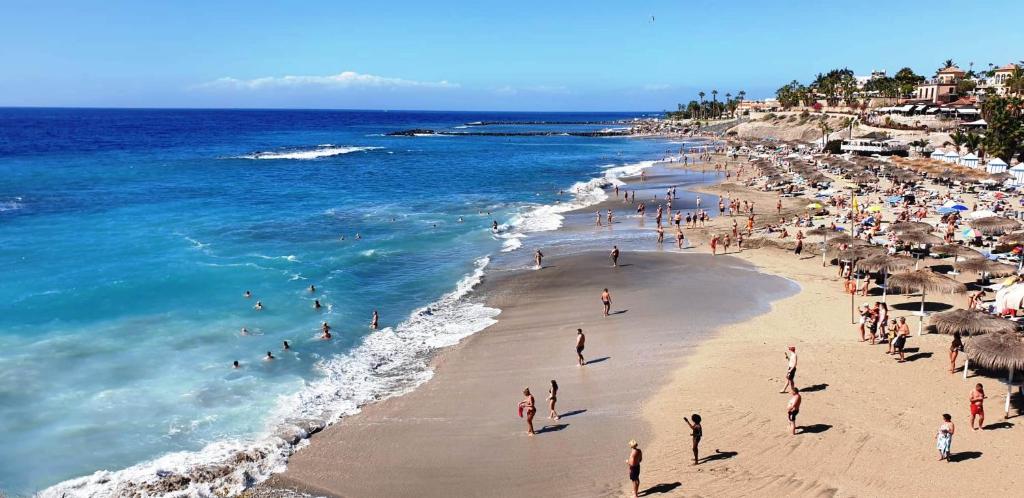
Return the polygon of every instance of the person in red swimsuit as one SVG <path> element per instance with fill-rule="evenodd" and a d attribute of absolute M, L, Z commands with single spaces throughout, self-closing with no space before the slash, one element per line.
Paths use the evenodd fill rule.
<path fill-rule="evenodd" d="M 978 430 L 983 428 L 984 424 L 984 410 L 983 403 L 986 398 L 982 384 L 977 383 L 969 398 L 970 403 L 971 425 L 973 430 Z M 978 417 L 978 423 L 975 427 L 975 418 Z"/>

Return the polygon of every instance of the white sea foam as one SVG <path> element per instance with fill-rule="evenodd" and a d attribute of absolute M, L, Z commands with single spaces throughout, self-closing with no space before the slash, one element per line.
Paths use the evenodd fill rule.
<path fill-rule="evenodd" d="M 373 332 L 357 347 L 346 354 L 322 360 L 316 365 L 322 376 L 291 395 L 282 397 L 269 419 L 270 424 L 264 435 L 251 439 L 231 439 L 214 442 L 197 451 L 171 453 L 118 471 L 103 471 L 57 484 L 41 492 L 39 498 L 96 498 L 116 496 L 133 496 L 202 497 L 236 495 L 246 488 L 267 478 L 274 473 L 283 471 L 290 455 L 307 444 L 309 435 L 345 416 L 357 413 L 364 404 L 409 392 L 433 376 L 429 361 L 432 351 L 455 344 L 465 337 L 492 325 L 500 311 L 467 297 L 482 280 L 489 258 L 481 258 L 472 273 L 460 280 L 454 289 L 433 303 L 415 311 L 398 326 Z"/>
<path fill-rule="evenodd" d="M 301 149 L 278 151 L 272 151 L 258 152 L 241 156 L 238 158 L 247 159 L 268 160 L 275 159 L 308 160 L 351 153 L 355 152 L 368 151 L 381 149 L 383 147 L 355 146 L 335 146 L 328 144 L 309 149 Z"/>
<path fill-rule="evenodd" d="M 7 200 L 0 200 L 0 213 L 4 212 L 15 211 L 23 208 L 24 206 L 23 201 L 22 203 L 23 198 L 19 196 L 19 197 L 10 198 Z"/>
<path fill-rule="evenodd" d="M 620 178 L 637 176 L 645 169 L 654 165 L 656 161 L 644 161 L 620 166 L 610 166 L 605 169 L 602 176 L 574 184 L 568 191 L 573 196 L 569 201 L 552 204 L 527 206 L 506 224 L 501 226 L 501 230 L 497 236 L 506 239 L 502 251 L 515 250 L 523 244 L 519 240 L 525 233 L 556 230 L 561 227 L 564 220 L 564 213 L 592 206 L 608 199 L 607 188 L 625 184 Z M 508 242 L 515 239 L 516 243 Z M 508 249 L 514 244 L 514 248 Z"/>

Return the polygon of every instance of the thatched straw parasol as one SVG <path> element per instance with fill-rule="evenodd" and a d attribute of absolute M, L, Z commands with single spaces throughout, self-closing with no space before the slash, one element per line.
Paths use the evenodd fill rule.
<path fill-rule="evenodd" d="M 942 239 L 924 232 L 903 232 L 896 235 L 896 238 L 906 243 L 913 244 L 938 244 L 942 243 Z"/>
<path fill-rule="evenodd" d="M 973 220 L 969 222 L 971 227 L 986 235 L 999 235 L 1012 230 L 1019 228 L 1020 224 L 1016 221 L 1011 219 L 997 216 L 990 216 Z"/>
<path fill-rule="evenodd" d="M 1018 327 L 1015 322 L 979 311 L 960 309 L 936 314 L 930 316 L 930 324 L 935 327 L 936 331 L 942 334 L 952 335 L 955 331 L 965 336 L 971 336 L 998 333 L 1010 333 L 1018 331 Z"/>
<path fill-rule="evenodd" d="M 996 370 L 1004 370 L 1008 372 L 1007 387 L 1007 393 L 1004 410 L 1004 417 L 1008 417 L 1010 398 L 1012 392 L 1014 371 L 1024 368 L 1024 336 L 1018 333 L 995 333 L 969 338 L 965 343 L 967 358 L 964 368 L 964 378 L 966 379 L 968 368 L 971 362 L 978 364 L 987 369 Z"/>
<path fill-rule="evenodd" d="M 954 267 L 959 271 L 972 271 L 983 275 L 1004 276 L 1015 274 L 1018 270 L 1014 266 L 996 262 L 983 258 L 976 258 L 954 263 Z"/>
<path fill-rule="evenodd" d="M 869 245 L 868 241 L 854 237 L 847 234 L 843 234 L 832 238 L 828 245 L 833 246 L 839 246 L 846 245 L 850 246 L 865 245 Z"/>
<path fill-rule="evenodd" d="M 921 305 L 919 315 L 920 319 L 918 336 L 923 332 L 923 319 L 925 315 L 924 305 L 927 292 L 962 293 L 966 291 L 965 285 L 953 279 L 935 273 L 929 270 L 915 270 L 893 275 L 889 278 L 889 286 L 896 290 L 909 291 L 916 291 L 921 293 Z"/>
<path fill-rule="evenodd" d="M 907 221 L 908 222 L 901 222 L 893 223 L 889 228 L 890 231 L 898 234 L 915 232 L 922 233 L 929 233 L 934 230 L 934 227 L 928 223 Z"/>
<path fill-rule="evenodd" d="M 1024 232 L 1015 232 L 1004 234 L 1001 238 L 1000 236 L 999 242 L 1003 244 L 1014 245 L 1024 245 Z"/>
<path fill-rule="evenodd" d="M 893 256 L 883 253 L 869 256 L 860 260 L 856 263 L 857 268 L 870 272 L 883 272 L 883 292 L 882 301 L 886 302 L 888 287 L 888 275 L 894 271 L 899 271 L 908 269 L 915 266 L 916 261 L 907 257 Z"/>

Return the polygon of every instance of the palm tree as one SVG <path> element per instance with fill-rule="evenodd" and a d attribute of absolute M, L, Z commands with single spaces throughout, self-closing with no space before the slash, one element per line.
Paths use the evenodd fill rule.
<path fill-rule="evenodd" d="M 819 123 L 819 127 L 822 132 L 822 145 L 823 143 L 822 150 L 824 150 L 827 146 L 827 139 L 829 134 L 833 131 L 829 125 L 826 119 L 822 119 Z"/>
<path fill-rule="evenodd" d="M 955 146 L 958 155 L 961 149 L 961 148 L 967 141 L 967 134 L 960 130 L 958 130 L 950 134 L 950 143 Z"/>
<path fill-rule="evenodd" d="M 982 137 L 977 133 L 972 132 L 968 132 L 965 137 L 964 144 L 968 152 L 978 153 L 980 146 L 982 142 Z"/>
<path fill-rule="evenodd" d="M 954 59 L 948 59 L 944 61 L 943 69 L 952 68 L 955 64 L 953 60 Z"/>
<path fill-rule="evenodd" d="M 732 94 L 727 92 L 726 95 L 726 106 L 729 107 L 731 103 L 731 100 Z M 731 114 L 731 109 L 730 112 Z"/>
<path fill-rule="evenodd" d="M 712 90 L 713 102 L 714 104 L 712 108 L 714 110 L 718 109 L 717 108 L 717 96 L 718 92 L 716 88 Z M 717 110 L 716 113 L 717 115 Z"/>
<path fill-rule="evenodd" d="M 703 113 L 704 108 L 704 99 L 705 95 L 706 95 L 704 91 L 700 91 L 698 94 L 700 99 L 701 111 L 702 109 L 701 114 L 703 118 L 704 112 Z"/>

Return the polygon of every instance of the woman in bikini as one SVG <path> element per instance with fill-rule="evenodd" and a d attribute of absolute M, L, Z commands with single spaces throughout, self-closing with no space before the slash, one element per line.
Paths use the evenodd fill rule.
<path fill-rule="evenodd" d="M 955 371 L 956 360 L 960 351 L 963 350 L 964 345 L 961 336 L 959 332 L 954 332 L 952 341 L 950 347 L 949 353 L 950 363 L 950 373 L 954 373 Z"/>
<path fill-rule="evenodd" d="M 557 394 L 558 390 L 558 384 L 553 378 L 551 381 L 551 385 L 549 389 L 549 393 L 548 400 L 550 413 L 549 414 L 549 418 L 553 420 L 559 420 L 559 417 L 556 411 Z"/>
<path fill-rule="evenodd" d="M 530 392 L 529 388 L 524 388 L 523 393 L 524 399 L 519 404 L 520 412 L 521 414 L 525 413 L 526 422 L 528 430 L 528 435 L 534 435 L 535 433 L 533 425 L 533 418 L 535 415 L 536 411 L 534 398 Z"/>

